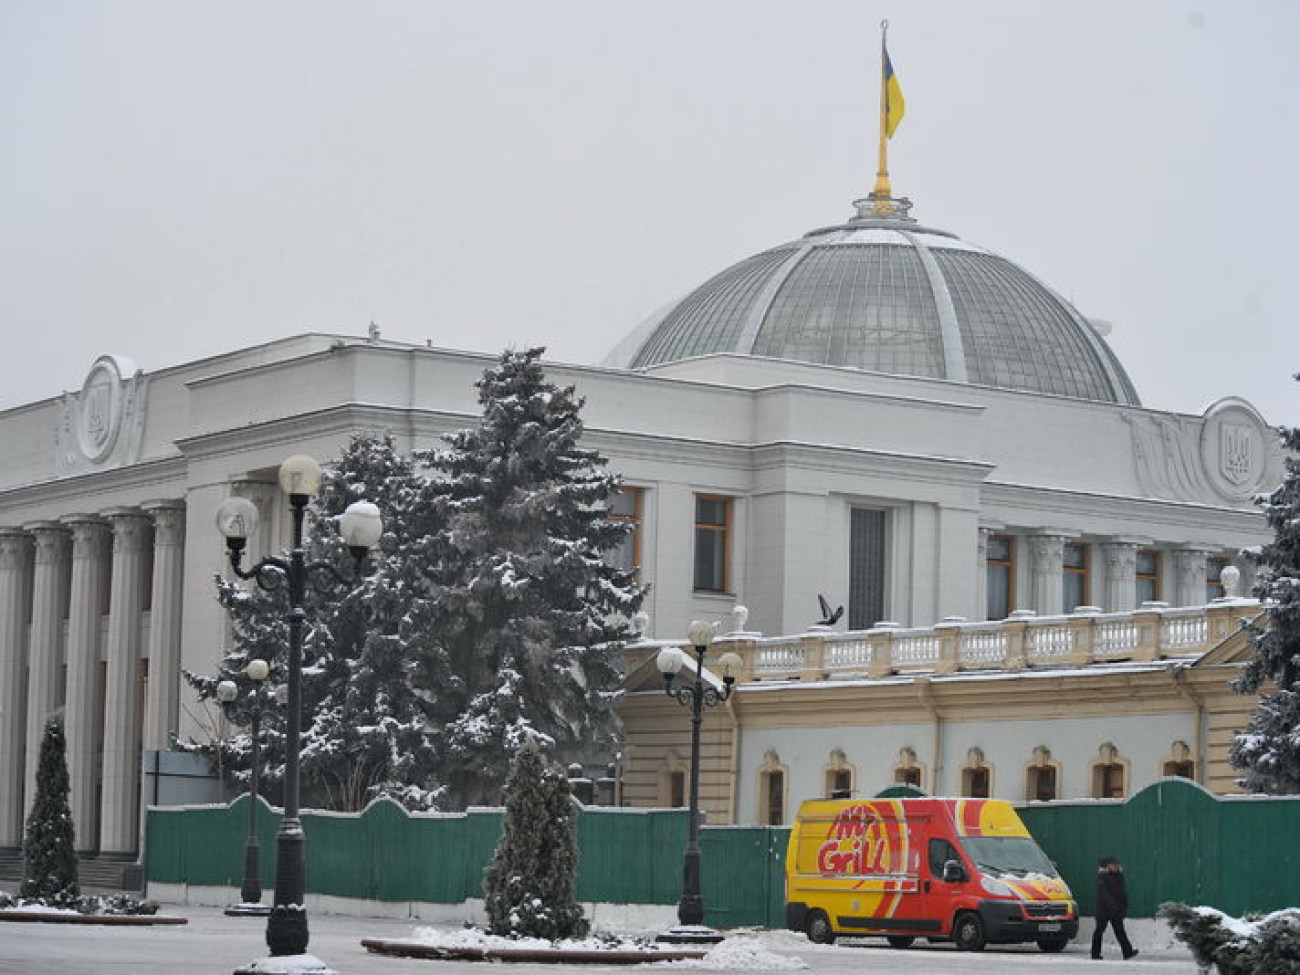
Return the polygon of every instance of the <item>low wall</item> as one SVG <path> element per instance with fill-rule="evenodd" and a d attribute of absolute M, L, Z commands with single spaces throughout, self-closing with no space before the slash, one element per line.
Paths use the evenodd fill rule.
<path fill-rule="evenodd" d="M 1091 914 L 1097 858 L 1115 855 L 1126 864 L 1132 917 L 1150 917 L 1165 899 L 1210 905 L 1236 915 L 1300 904 L 1300 851 L 1292 839 L 1300 834 L 1300 798 L 1216 797 L 1184 779 L 1158 781 L 1129 800 L 1072 801 L 1022 806 L 1020 815 L 1076 893 L 1082 915 Z M 460 814 L 410 814 L 391 801 L 379 800 L 358 815 L 304 811 L 308 890 L 313 897 L 373 904 L 373 913 L 441 920 L 471 919 L 483 896 L 482 877 L 501 832 L 501 811 L 475 808 Z M 580 811 L 578 897 L 601 914 L 636 915 L 639 909 L 656 917 L 678 901 L 687 828 L 686 810 L 584 808 Z M 229 805 L 148 809 L 146 873 L 151 893 L 165 900 L 228 904 L 241 882 L 249 800 L 245 795 Z M 784 924 L 784 864 L 788 827 L 705 827 L 701 831 L 702 892 L 710 923 L 722 927 L 749 925 L 780 927 Z M 262 887 L 272 888 L 278 814 L 260 801 L 257 816 Z"/>

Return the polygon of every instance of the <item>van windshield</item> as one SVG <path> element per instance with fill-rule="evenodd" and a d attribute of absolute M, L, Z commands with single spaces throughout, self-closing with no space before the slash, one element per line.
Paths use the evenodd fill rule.
<path fill-rule="evenodd" d="M 1056 877 L 1057 873 L 1055 867 L 1033 840 L 1027 837 L 966 837 L 961 840 L 965 851 L 982 871 L 994 875 L 1010 874 L 1019 877 L 1034 874 Z"/>

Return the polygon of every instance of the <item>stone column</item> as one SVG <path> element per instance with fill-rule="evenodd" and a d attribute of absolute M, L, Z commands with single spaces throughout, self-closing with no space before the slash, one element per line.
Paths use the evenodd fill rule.
<path fill-rule="evenodd" d="M 143 748 L 162 751 L 170 746 L 170 736 L 178 730 L 179 674 L 182 610 L 185 512 L 184 502 L 177 500 L 159 500 L 145 503 L 142 507 L 152 516 L 154 524 L 154 541 L 151 616 L 148 650 L 149 665 Z"/>
<path fill-rule="evenodd" d="M 18 528 L 0 528 L 0 849 L 21 847 L 24 811 L 23 777 L 26 681 L 28 572 L 30 567 L 31 537 Z"/>
<path fill-rule="evenodd" d="M 1212 553 L 1207 546 L 1190 545 L 1181 547 L 1172 551 L 1173 571 L 1173 598 L 1170 602 L 1174 606 L 1204 605 L 1206 601 L 1206 571 L 1208 558 Z"/>
<path fill-rule="evenodd" d="M 35 560 L 29 642 L 26 729 L 25 796 L 34 796 L 40 748 L 46 721 L 63 704 L 63 621 L 68 598 L 69 536 L 67 529 L 54 522 L 35 522 L 23 526 L 35 539 Z"/>
<path fill-rule="evenodd" d="M 108 526 L 99 518 L 91 515 L 70 515 L 62 519 L 73 532 L 72 568 L 67 645 L 67 684 L 65 721 L 71 804 L 78 851 L 96 851 L 99 845 L 98 796 L 98 766 L 101 739 L 100 710 L 100 629 L 104 596 L 108 581 L 104 558 L 109 548 L 110 538 Z"/>
<path fill-rule="evenodd" d="M 150 518 L 139 509 L 116 509 L 104 512 L 113 529 L 113 553 L 108 634 L 104 729 L 100 848 L 102 854 L 133 854 L 137 848 L 140 747 L 141 627 L 151 526 Z"/>
<path fill-rule="evenodd" d="M 1139 544 L 1136 540 L 1116 539 L 1101 543 L 1105 572 L 1103 609 L 1109 613 L 1128 612 L 1137 608 L 1136 558 Z"/>
<path fill-rule="evenodd" d="M 1032 608 L 1039 615 L 1059 616 L 1062 612 L 1063 589 L 1062 580 L 1065 536 L 1061 534 L 1040 533 L 1029 537 Z"/>

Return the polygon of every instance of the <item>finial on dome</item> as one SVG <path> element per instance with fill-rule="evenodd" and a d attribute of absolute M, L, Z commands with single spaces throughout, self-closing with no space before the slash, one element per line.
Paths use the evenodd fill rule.
<path fill-rule="evenodd" d="M 887 147 L 905 113 L 905 104 L 900 85 L 887 51 L 886 40 L 888 20 L 881 20 L 881 83 L 879 149 L 878 169 L 874 188 L 867 198 L 854 201 L 858 219 L 896 219 L 909 220 L 910 200 L 893 197 L 889 176 Z"/>

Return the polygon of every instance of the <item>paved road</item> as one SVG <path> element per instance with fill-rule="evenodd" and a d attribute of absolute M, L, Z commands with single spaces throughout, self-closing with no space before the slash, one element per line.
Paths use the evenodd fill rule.
<path fill-rule="evenodd" d="M 213 907 L 167 907 L 164 912 L 189 918 L 187 926 L 117 928 L 13 922 L 0 922 L 0 972 L 5 975 L 92 975 L 228 973 L 264 954 L 264 920 L 229 918 Z M 1032 948 L 990 949 L 978 954 L 959 953 L 948 946 L 916 947 L 898 952 L 874 941 L 818 946 L 788 932 L 767 932 L 753 939 L 762 950 L 788 957 L 793 969 L 830 973 L 1029 973 L 1050 971 L 1061 975 L 1088 972 L 1190 975 L 1197 970 L 1187 953 L 1177 948 L 1143 945 L 1143 954 L 1128 964 L 1115 959 L 1101 966 L 1089 959 L 1086 949 L 1075 945 L 1058 955 L 1045 955 Z M 628 974 L 648 969 L 622 966 L 516 964 L 504 969 L 498 965 L 396 958 L 369 953 L 359 945 L 362 938 L 407 939 L 424 922 L 316 914 L 311 917 L 311 952 L 343 975 L 550 975 L 579 971 L 593 975 Z M 733 961 L 729 964 L 659 963 L 651 971 L 676 968 L 711 971 L 735 971 L 744 966 Z"/>

